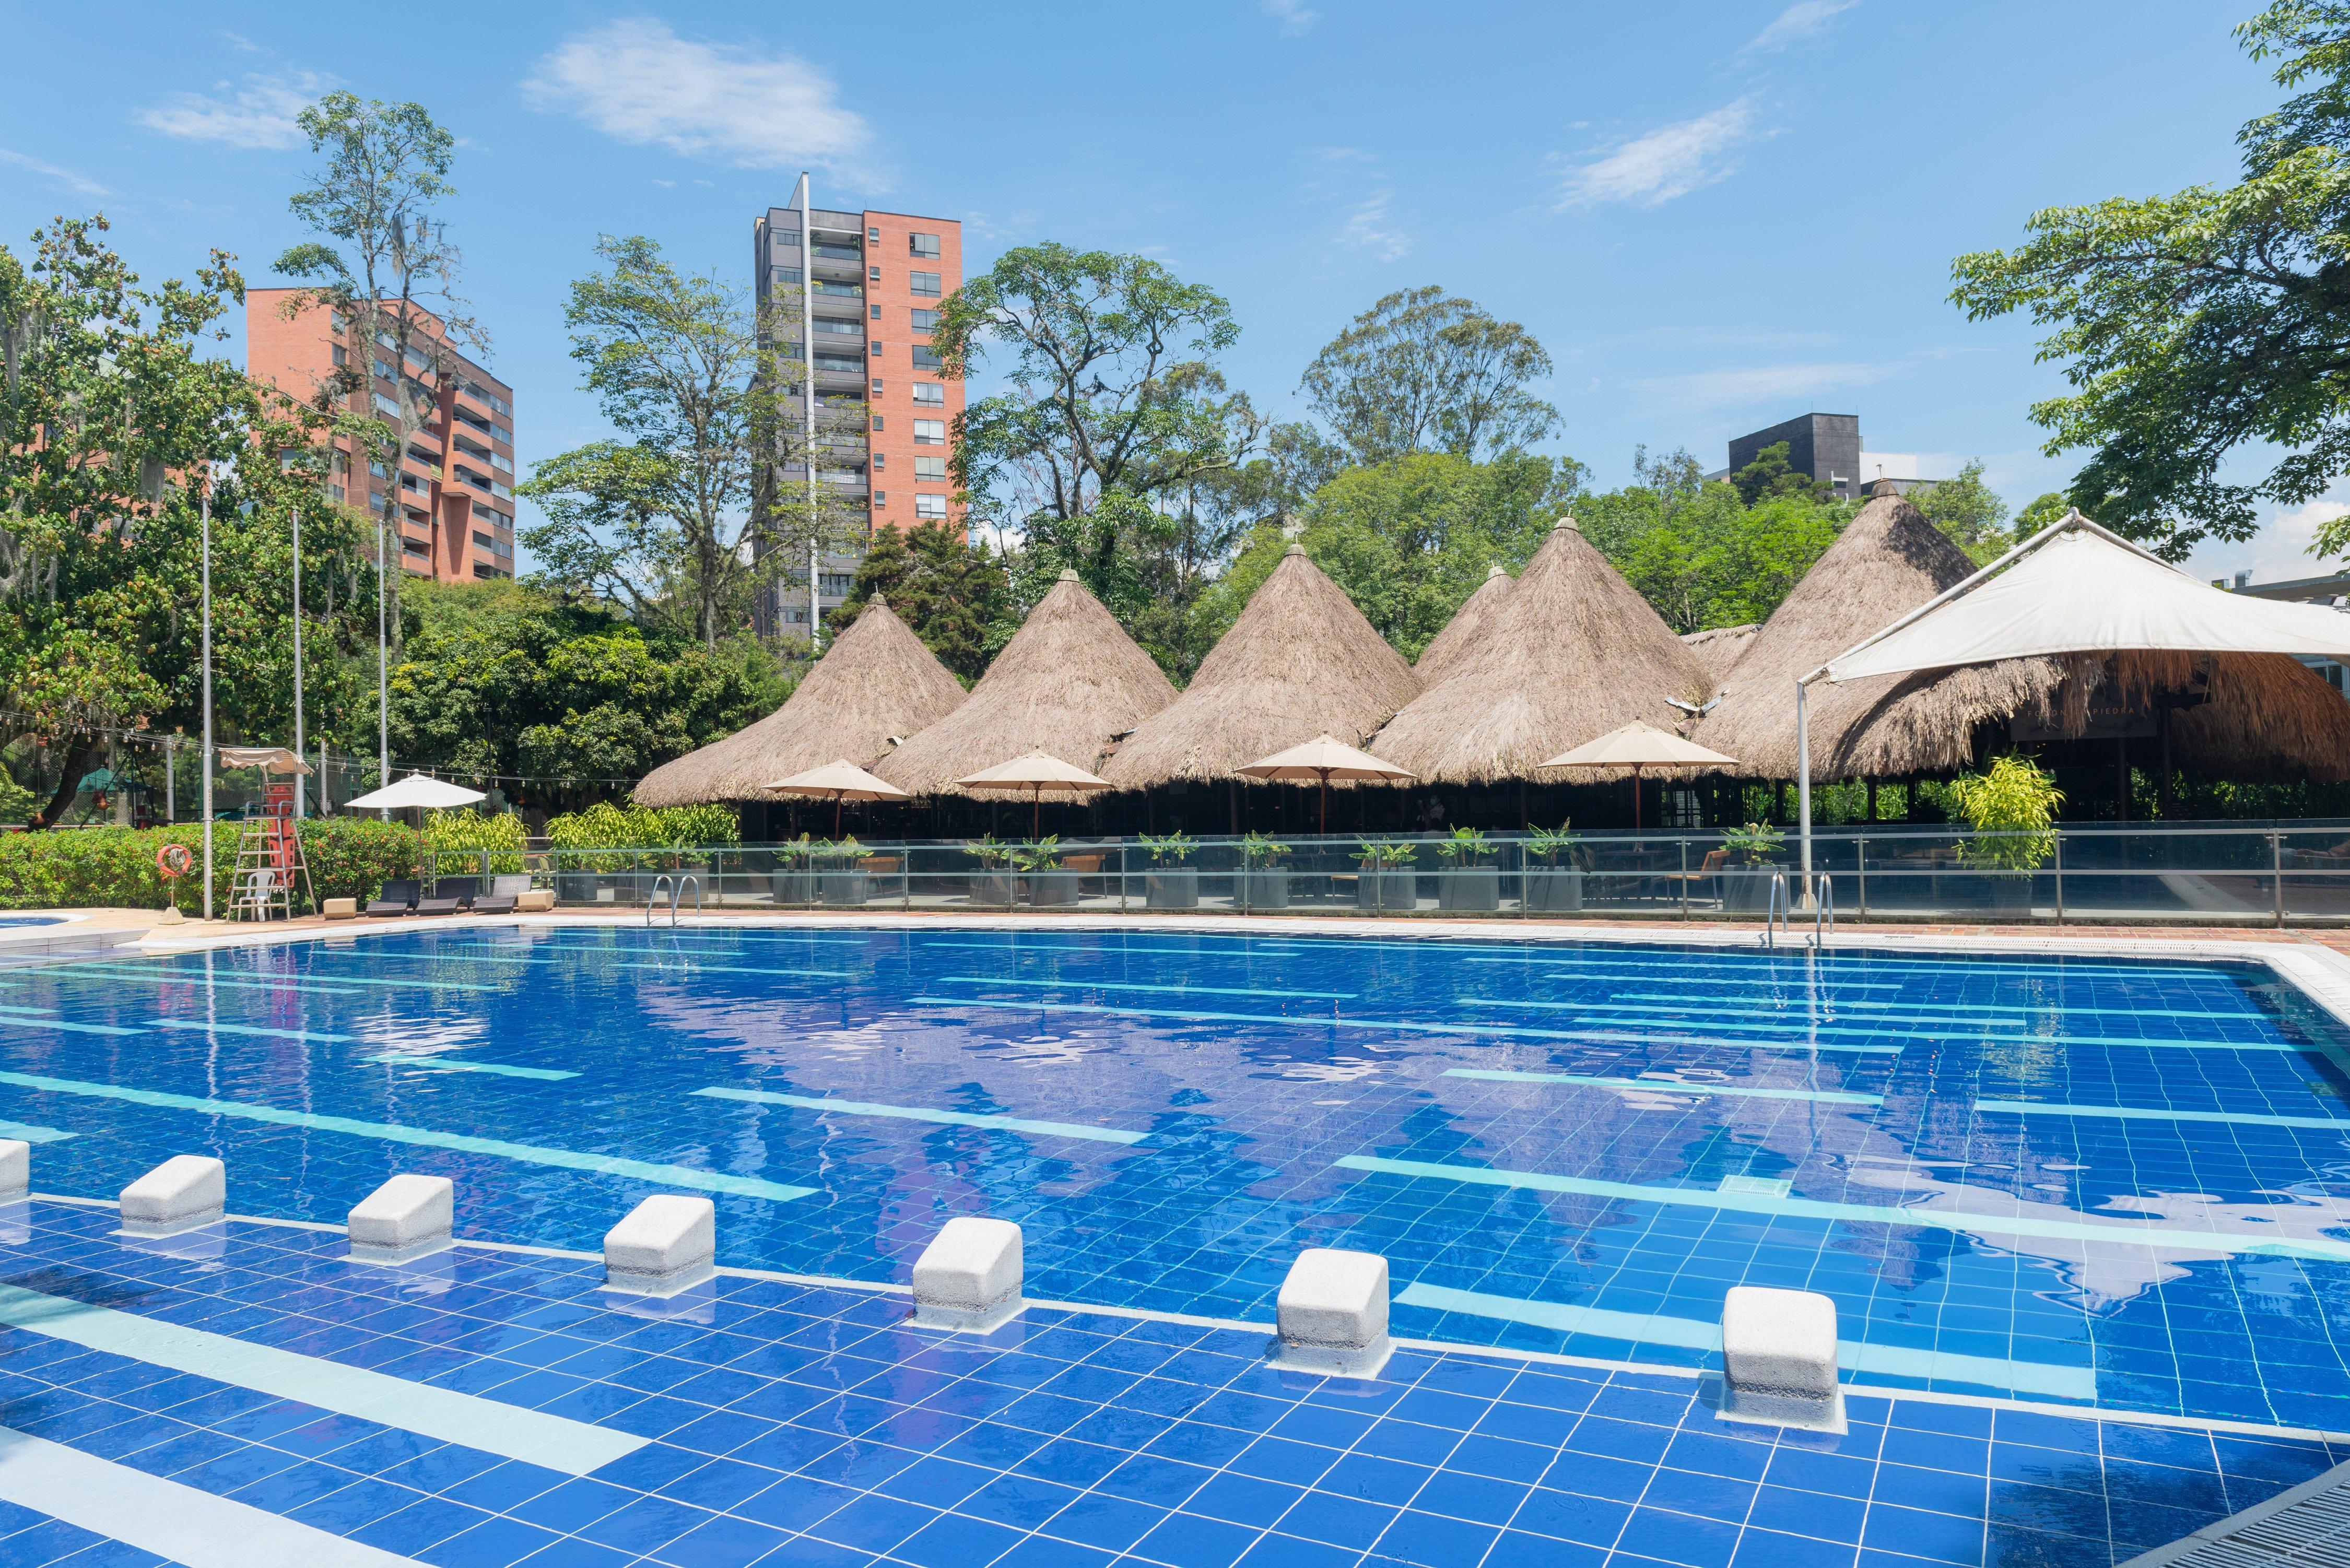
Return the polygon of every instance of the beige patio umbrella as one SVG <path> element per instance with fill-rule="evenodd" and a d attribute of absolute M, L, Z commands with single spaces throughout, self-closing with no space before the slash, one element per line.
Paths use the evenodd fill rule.
<path fill-rule="evenodd" d="M 1029 753 L 956 780 L 958 785 L 970 789 L 1029 789 L 1032 798 L 1032 837 L 1037 836 L 1040 829 L 1041 794 L 1048 791 L 1062 794 L 1078 794 L 1113 788 L 1108 781 L 1043 752 Z"/>
<path fill-rule="evenodd" d="M 1646 766 L 1679 768 L 1736 765 L 1737 759 L 1714 752 L 1644 721 L 1634 721 L 1543 763 L 1542 767 L 1590 768 L 1628 768 L 1633 773 L 1636 832 L 1640 825 L 1639 772 Z"/>
<path fill-rule="evenodd" d="M 1320 831 L 1326 836 L 1327 785 L 1330 780 L 1399 782 L 1416 778 L 1412 772 L 1341 742 L 1326 731 L 1313 740 L 1243 766 L 1236 771 L 1247 776 L 1274 781 L 1301 782 L 1318 779 L 1320 788 Z"/>
<path fill-rule="evenodd" d="M 848 798 L 862 801 L 908 798 L 905 792 L 844 759 L 762 786 L 785 794 L 833 799 L 836 805 L 835 837 L 839 836 L 841 803 Z"/>

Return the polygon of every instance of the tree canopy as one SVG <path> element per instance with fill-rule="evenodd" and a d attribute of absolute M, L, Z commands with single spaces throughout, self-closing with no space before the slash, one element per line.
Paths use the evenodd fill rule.
<path fill-rule="evenodd" d="M 1476 304 L 1432 286 L 1393 292 L 1362 313 L 1316 355 L 1301 378 L 1300 390 L 1352 462 L 1370 467 L 1415 452 L 1438 452 L 1473 461 L 1525 446 L 1552 433 L 1559 424 L 1558 411 L 1527 389 L 1552 372 L 1552 360 L 1533 334 L 1518 323 L 1499 320 Z"/>
<path fill-rule="evenodd" d="M 847 629 L 874 597 L 880 597 L 949 670 L 969 685 L 980 677 L 992 655 L 1009 637 L 1010 597 L 1003 565 L 993 552 L 970 543 L 962 528 L 945 522 L 919 523 L 907 533 L 887 526 L 877 529 L 843 603 L 826 618 L 836 635 Z"/>

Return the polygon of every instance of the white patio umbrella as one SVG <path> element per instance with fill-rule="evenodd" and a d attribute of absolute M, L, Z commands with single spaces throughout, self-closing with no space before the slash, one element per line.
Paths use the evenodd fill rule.
<path fill-rule="evenodd" d="M 367 809 L 400 809 L 406 808 L 447 809 L 475 804 L 485 798 L 485 794 L 414 772 L 403 779 L 344 803 L 347 807 Z"/>
<path fill-rule="evenodd" d="M 907 793 L 842 758 L 825 765 L 761 786 L 782 793 L 833 799 L 836 805 L 835 837 L 839 836 L 841 803 L 848 798 L 862 801 L 908 798 Z"/>
<path fill-rule="evenodd" d="M 2350 663 L 2350 617 L 2327 607 L 2260 599 L 2215 588 L 2074 512 L 1915 610 L 1796 680 L 1802 876 L 1808 898 L 1813 857 L 1807 721 L 1807 689 L 1822 678 L 1833 682 L 2057 654 L 2158 650 L 2324 656 Z"/>
<path fill-rule="evenodd" d="M 1633 774 L 1636 832 L 1640 825 L 1640 773 L 1647 766 L 1679 768 L 1734 765 L 1737 760 L 1702 746 L 1645 721 L 1635 721 L 1542 763 L 1540 767 L 1588 768 L 1629 768 Z"/>
<path fill-rule="evenodd" d="M 1039 836 L 1041 794 L 1048 791 L 1067 795 L 1090 793 L 1114 788 L 1108 781 L 1043 752 L 1028 753 L 957 780 L 957 784 L 969 789 L 1028 789 L 1032 798 L 1032 837 Z"/>
<path fill-rule="evenodd" d="M 1416 779 L 1414 773 L 1340 742 L 1327 731 L 1313 740 L 1243 766 L 1237 770 L 1243 775 L 1274 781 L 1301 782 L 1316 779 L 1320 786 L 1320 831 L 1326 836 L 1327 785 L 1330 780 L 1394 782 Z"/>

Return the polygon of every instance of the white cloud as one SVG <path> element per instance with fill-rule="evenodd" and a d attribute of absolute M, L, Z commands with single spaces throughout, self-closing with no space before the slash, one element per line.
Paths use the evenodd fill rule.
<path fill-rule="evenodd" d="M 85 195 L 103 196 L 110 193 L 107 188 L 77 172 L 5 148 L 0 148 L 0 162 L 24 168 Z"/>
<path fill-rule="evenodd" d="M 183 92 L 140 113 L 136 119 L 149 128 L 177 138 L 216 143 L 236 149 L 288 149 L 302 146 L 306 139 L 295 119 L 325 88 L 325 80 L 308 72 L 296 72 L 289 81 L 248 75 L 242 88 L 220 82 L 212 97 Z"/>
<path fill-rule="evenodd" d="M 2286 581 L 2324 576 L 2334 568 L 2334 561 L 2308 553 L 2321 524 L 2350 514 L 2350 504 L 2323 498 L 2272 516 L 2251 540 L 2241 542 L 2206 541 L 2181 564 L 2192 574 L 2206 580 L 2232 577 L 2237 571 L 2251 570 L 2253 583 Z"/>
<path fill-rule="evenodd" d="M 1339 233 L 1340 243 L 1370 250 L 1379 260 L 1391 262 L 1400 259 L 1411 250 L 1411 237 L 1393 223 L 1390 213 L 1394 192 L 1382 188 L 1372 192 L 1350 212 Z"/>
<path fill-rule="evenodd" d="M 1867 385 L 1894 378 L 1915 368 L 1915 359 L 1877 362 L 1854 361 L 1783 364 L 1654 377 L 1633 380 L 1632 387 L 1654 404 L 1679 410 L 1705 410 L 1741 404 L 1767 405 L 1808 398 L 1828 391 Z"/>
<path fill-rule="evenodd" d="M 1801 0 L 1789 6 L 1743 47 L 1747 52 L 1777 49 L 1823 31 L 1831 19 L 1857 4 L 1859 0 Z"/>
<path fill-rule="evenodd" d="M 833 82 L 793 56 L 683 40 L 659 20 L 632 18 L 575 36 L 541 60 L 523 88 L 536 107 L 570 112 L 609 136 L 633 144 L 658 144 L 687 157 L 713 157 L 743 168 L 824 167 L 840 172 L 855 166 L 868 140 L 863 118 L 839 105 Z"/>
<path fill-rule="evenodd" d="M 1568 167 L 1562 178 L 1556 208 L 1564 211 L 1617 202 L 1653 207 L 1724 178 L 1738 166 L 1731 152 L 1752 137 L 1756 105 L 1750 95 L 1707 114 L 1649 132 L 1599 156 Z"/>
<path fill-rule="evenodd" d="M 1306 6 L 1302 0 L 1260 0 L 1260 11 L 1280 23 L 1282 32 L 1292 36 L 1302 34 L 1319 19 L 1319 14 Z"/>

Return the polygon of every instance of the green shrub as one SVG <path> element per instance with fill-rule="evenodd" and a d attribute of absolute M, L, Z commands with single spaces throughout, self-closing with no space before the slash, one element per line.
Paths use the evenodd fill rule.
<path fill-rule="evenodd" d="M 2055 808 L 2064 798 L 2051 776 L 2028 757 L 2012 754 L 1998 758 L 1986 774 L 1964 774 L 1952 782 L 1950 789 L 1957 811 L 1980 836 L 1961 846 L 1964 862 L 1971 867 L 2019 872 L 2035 870 L 2054 850 L 2054 836 L 2051 828 Z"/>
<path fill-rule="evenodd" d="M 733 845 L 739 841 L 739 819 L 733 806 L 712 804 L 670 808 L 649 808 L 599 803 L 583 811 L 549 819 L 546 828 L 551 846 L 564 850 L 688 848 Z"/>
<path fill-rule="evenodd" d="M 156 866 L 158 851 L 168 843 L 187 847 L 192 863 L 190 875 L 174 880 L 169 900 L 187 914 L 202 909 L 203 828 L 198 824 L 147 830 L 104 827 L 0 835 L 0 909 L 109 907 L 159 909 L 167 902 L 164 881 Z M 316 897 L 373 898 L 388 877 L 416 876 L 418 838 L 404 826 L 359 818 L 308 819 L 300 822 L 300 836 Z M 243 825 L 224 822 L 213 824 L 215 913 L 226 911 Z"/>
<path fill-rule="evenodd" d="M 520 818 L 509 813 L 485 816 L 470 808 L 458 811 L 434 811 L 429 814 L 424 830 L 427 846 L 437 854 L 436 871 L 452 875 L 482 874 L 482 851 L 490 851 L 486 868 L 490 874 L 516 874 L 525 869 L 523 854 L 528 841 Z"/>
<path fill-rule="evenodd" d="M 1152 865 L 1181 865 L 1198 846 L 1194 840 L 1180 829 L 1170 835 L 1163 836 L 1138 836 L 1138 842 L 1150 854 Z"/>
<path fill-rule="evenodd" d="M 1281 857 L 1290 853 L 1290 846 L 1252 831 L 1245 835 L 1240 846 L 1243 864 L 1251 868 L 1261 868 L 1271 866 Z"/>
<path fill-rule="evenodd" d="M 1783 850 L 1785 838 L 1783 831 L 1768 823 L 1754 821 L 1722 833 L 1722 846 L 1731 855 L 1749 865 L 1769 864 Z"/>
<path fill-rule="evenodd" d="M 1441 859 L 1455 867 L 1482 864 L 1482 857 L 1490 851 L 1490 842 L 1482 832 L 1468 826 L 1457 826 L 1446 837 L 1436 842 L 1436 852 Z"/>

